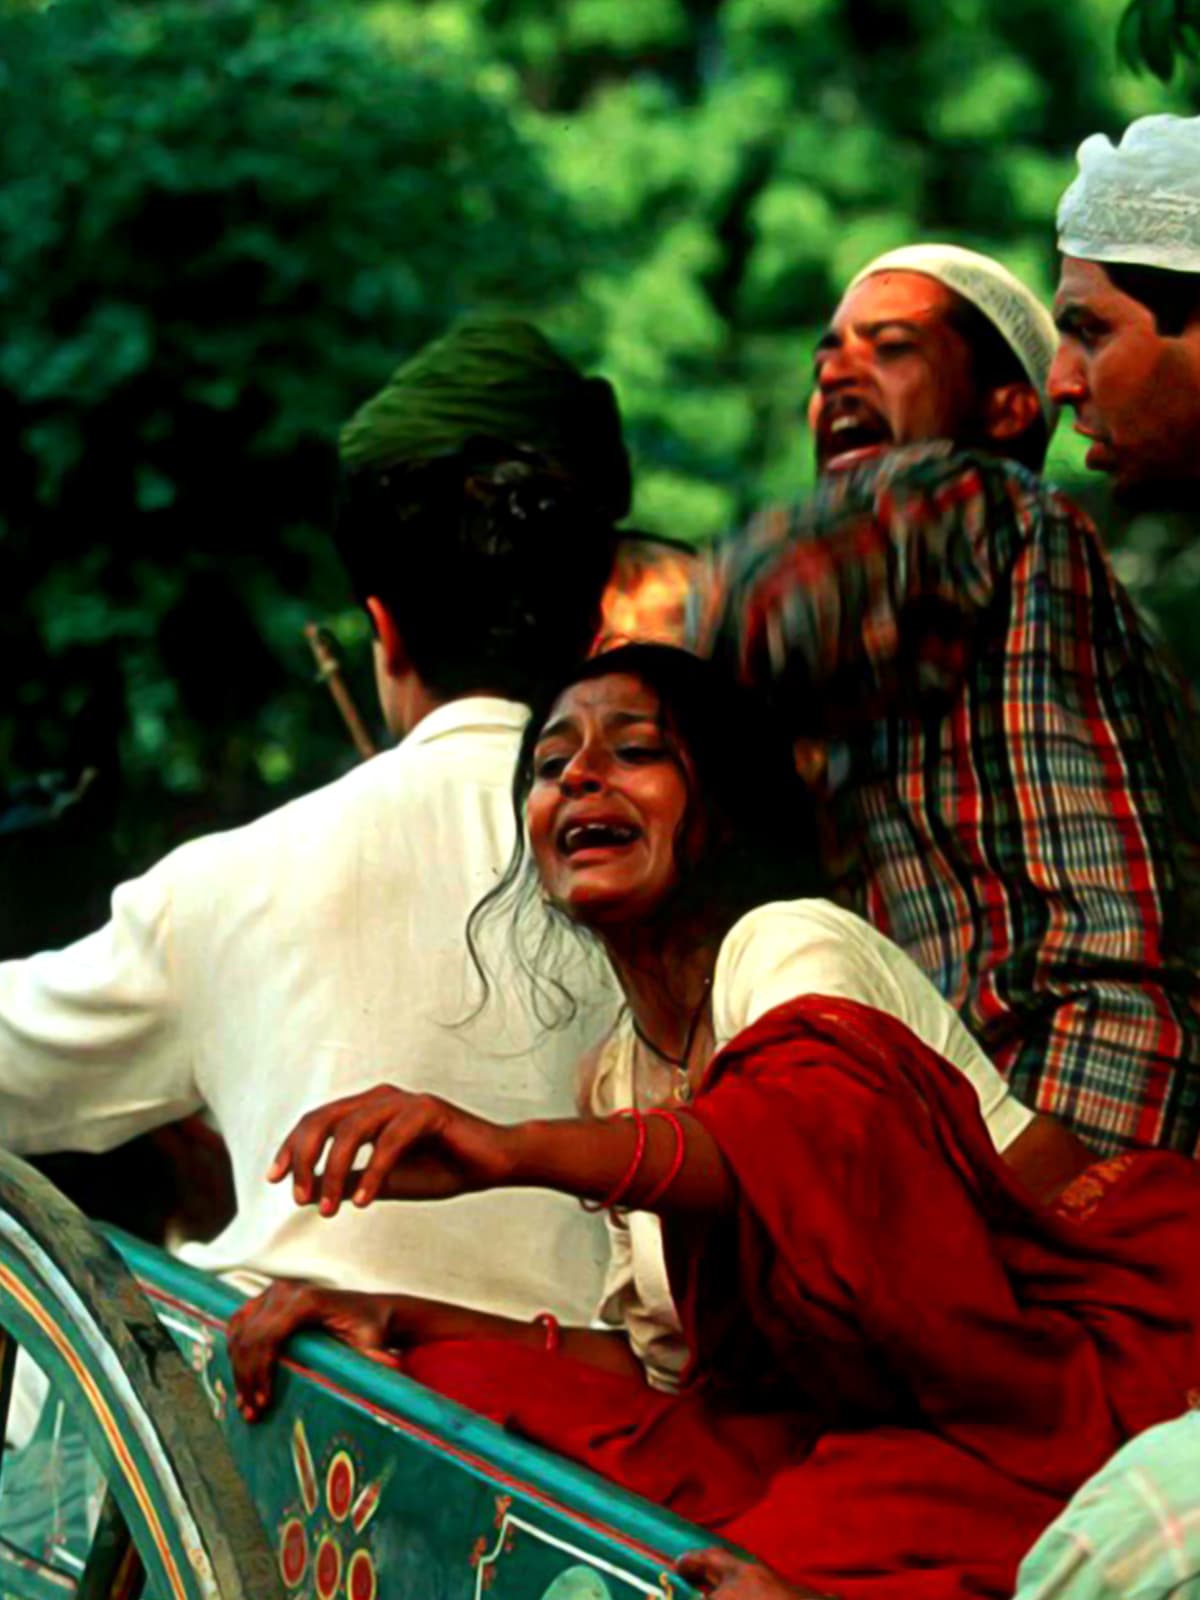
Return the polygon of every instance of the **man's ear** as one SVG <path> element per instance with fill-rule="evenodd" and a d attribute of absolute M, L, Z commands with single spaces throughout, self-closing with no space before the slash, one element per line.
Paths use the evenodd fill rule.
<path fill-rule="evenodd" d="M 1014 382 L 989 389 L 984 400 L 984 428 L 989 438 L 996 440 L 1012 439 L 1021 435 L 1036 422 L 1041 413 L 1041 404 L 1036 390 L 1028 383 Z"/>
<path fill-rule="evenodd" d="M 409 662 L 401 634 L 390 612 L 379 598 L 370 595 L 365 602 L 388 675 L 395 678 L 402 676 L 409 666 Z"/>

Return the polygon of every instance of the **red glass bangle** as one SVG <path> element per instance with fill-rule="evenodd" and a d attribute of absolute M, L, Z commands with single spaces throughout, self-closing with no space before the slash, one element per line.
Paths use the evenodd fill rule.
<path fill-rule="evenodd" d="M 634 1118 L 637 1129 L 637 1134 L 633 1158 L 627 1170 L 609 1195 L 601 1201 L 580 1200 L 581 1208 L 590 1213 L 596 1213 L 613 1207 L 619 1203 L 634 1181 L 644 1156 L 647 1134 L 645 1117 L 635 1107 L 618 1111 L 617 1116 Z"/>
<path fill-rule="evenodd" d="M 557 1317 L 548 1312 L 543 1312 L 536 1315 L 533 1319 L 533 1326 L 545 1329 L 545 1338 L 544 1349 L 546 1353 L 551 1354 L 557 1353 L 561 1344 L 561 1326 Z"/>
<path fill-rule="evenodd" d="M 662 1119 L 671 1126 L 674 1136 L 674 1148 L 672 1158 L 666 1174 L 640 1202 L 638 1209 L 649 1210 L 660 1200 L 676 1179 L 682 1166 L 685 1152 L 685 1134 L 679 1118 L 672 1112 L 662 1109 L 654 1109 L 647 1114 L 647 1118 L 653 1117 Z"/>

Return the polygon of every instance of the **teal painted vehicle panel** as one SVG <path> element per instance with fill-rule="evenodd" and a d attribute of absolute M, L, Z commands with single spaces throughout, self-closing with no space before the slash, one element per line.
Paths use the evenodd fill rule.
<path fill-rule="evenodd" d="M 42 1175 L 0 1150 L 0 1409 L 5 1443 L 0 1458 L 0 1597 L 9 1600 L 285 1600 L 276 1551 L 264 1537 L 262 1519 L 194 1373 L 116 1249 Z"/>
<path fill-rule="evenodd" d="M 674 1559 L 713 1537 L 323 1337 L 301 1335 L 294 1340 L 278 1377 L 275 1403 L 267 1420 L 249 1427 L 235 1410 L 223 1329 L 241 1299 L 236 1291 L 115 1231 L 109 1234 L 199 1380 L 261 1515 L 286 1593 L 303 1600 L 569 1600 L 633 1600 L 639 1596 L 681 1597 L 692 1592 L 672 1574 Z"/>

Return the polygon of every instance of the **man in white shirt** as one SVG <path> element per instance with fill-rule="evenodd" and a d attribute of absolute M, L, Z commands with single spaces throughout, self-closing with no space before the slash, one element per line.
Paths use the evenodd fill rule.
<path fill-rule="evenodd" d="M 19 1151 L 105 1150 L 151 1127 L 206 1107 L 230 1147 L 237 1197 L 237 1216 L 211 1244 L 185 1248 L 185 1259 L 210 1270 L 434 1294 L 507 1314 L 590 1318 L 601 1285 L 602 1229 L 566 1198 L 536 1193 L 463 1198 L 435 1208 L 394 1206 L 322 1219 L 264 1181 L 277 1146 L 305 1109 L 385 1080 L 440 1094 L 501 1120 L 570 1114 L 575 1061 L 612 1019 L 608 980 L 581 956 L 575 987 L 582 1000 L 572 1025 L 547 1036 L 523 1001 L 524 987 L 501 940 L 487 942 L 488 997 L 470 961 L 464 928 L 473 906 L 503 877 L 514 839 L 510 786 L 529 692 L 584 654 L 593 636 L 630 484 L 614 397 L 606 382 L 584 378 L 525 324 L 493 320 L 464 326 L 408 363 L 346 429 L 339 544 L 375 631 L 376 672 L 384 718 L 403 742 L 338 781 L 243 828 L 190 842 L 113 895 L 111 922 L 67 949 L 0 965 L 0 1142 Z"/>

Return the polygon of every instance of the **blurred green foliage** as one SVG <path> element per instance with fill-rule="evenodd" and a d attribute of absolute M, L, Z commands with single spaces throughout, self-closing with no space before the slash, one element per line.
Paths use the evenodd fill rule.
<path fill-rule="evenodd" d="M 271 796 L 323 778 L 345 755 L 341 730 L 312 690 L 299 631 L 309 605 L 346 605 L 346 591 L 328 542 L 336 427 L 405 350 L 435 334 L 466 305 L 498 298 L 534 308 L 569 290 L 587 247 L 536 152 L 515 128 L 511 95 L 481 61 L 433 45 L 386 41 L 352 13 L 303 6 L 173 0 L 154 6 L 67 1 L 46 11 L 11 5 L 0 16 L 5 113 L 0 126 L 0 591 L 4 596 L 0 673 L 10 689 L 0 719 L 0 773 L 90 764 L 123 782 L 117 815 L 129 856 L 156 849 L 173 812 L 181 829 L 259 811 Z"/>
<path fill-rule="evenodd" d="M 356 686 L 366 704 L 365 640 L 326 541 L 335 427 L 405 354 L 463 309 L 524 308 L 618 384 L 638 467 L 637 524 L 694 540 L 722 531 L 764 499 L 801 492 L 811 473 L 804 421 L 812 345 L 845 277 L 881 247 L 941 236 L 992 251 L 1049 296 L 1055 276 L 1052 215 L 1081 136 L 1149 111 L 1197 106 L 1197 71 L 1183 64 L 1170 89 L 1119 64 L 1115 0 L 510 0 L 158 0 L 62 0 L 45 7 L 0 0 L 0 453 L 0 674 L 0 775 L 95 764 L 108 784 L 123 867 L 143 863 L 178 835 L 244 817 L 338 772 L 351 758 L 331 709 L 312 683 L 298 627 L 310 609 L 332 616 L 360 663 Z M 1156 524 L 1125 537 L 1124 568 L 1200 664 L 1194 629 L 1179 625 L 1200 585 L 1192 549 Z M 1076 440 L 1063 428 L 1051 459 L 1058 477 L 1080 475 Z"/>
<path fill-rule="evenodd" d="M 1191 61 L 1200 56 L 1200 0 L 1129 0 L 1118 25 L 1118 48 L 1122 60 L 1134 70 L 1149 70 L 1165 82 L 1170 82 L 1180 61 Z"/>

